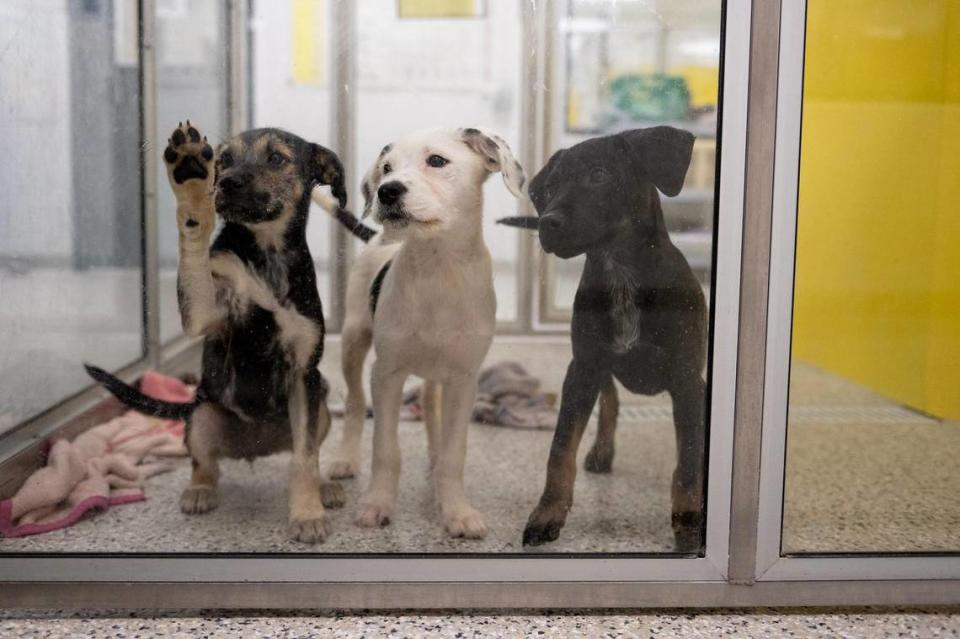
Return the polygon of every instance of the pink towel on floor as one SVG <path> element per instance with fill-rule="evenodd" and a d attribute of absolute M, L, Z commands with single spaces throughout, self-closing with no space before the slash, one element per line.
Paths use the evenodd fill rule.
<path fill-rule="evenodd" d="M 87 430 L 71 441 L 56 440 L 50 449 L 45 467 L 35 472 L 12 498 L 0 502 L 0 536 L 17 537 L 45 532 L 69 526 L 91 510 L 105 510 L 108 506 L 144 500 L 141 484 L 148 477 L 171 470 L 174 465 L 163 457 L 186 455 L 183 422 L 149 417 L 134 411 L 129 411 L 121 416 Z M 147 371 L 141 381 L 141 390 L 153 398 L 187 403 L 193 399 L 193 390 L 178 379 Z"/>

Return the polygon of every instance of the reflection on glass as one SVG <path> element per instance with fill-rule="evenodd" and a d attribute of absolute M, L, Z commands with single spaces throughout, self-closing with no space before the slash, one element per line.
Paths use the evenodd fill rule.
<path fill-rule="evenodd" d="M 301 138 L 255 130 L 208 154 L 187 126 L 174 133 L 175 122 L 189 118 L 211 139 L 227 137 L 217 123 L 222 50 L 201 56 L 198 40 L 216 49 L 223 15 L 205 4 L 162 19 L 169 49 L 186 40 L 184 58 L 170 58 L 158 139 L 177 138 L 164 160 L 199 188 L 161 179 L 160 225 L 173 253 L 191 254 L 183 294 L 189 324 L 206 337 L 200 408 L 189 410 L 191 455 L 145 483 L 146 501 L 119 507 L 58 532 L 2 542 L 9 551 L 266 551 L 352 553 L 703 553 L 709 281 L 712 237 L 720 10 L 717 2 L 657 3 L 573 2 L 546 31 L 563 34 L 569 50 L 559 56 L 521 51 L 523 22 L 539 20 L 511 2 L 455 3 L 469 17 L 417 18 L 398 16 L 398 3 L 386 0 L 357 2 L 355 36 L 340 39 L 357 63 L 357 87 L 331 85 L 330 3 L 317 0 L 253 4 L 252 102 L 255 127 L 282 127 Z M 311 349 L 318 318 L 290 315 L 314 306 L 308 262 L 294 261 L 304 232 L 319 269 L 319 298 L 330 313 L 330 238 L 338 219 L 351 221 L 331 197 L 310 205 L 305 189 L 316 182 L 338 197 L 345 182 L 357 186 L 347 208 L 381 233 L 370 246 L 354 240 L 357 257 L 340 272 L 350 275 L 343 335 L 327 335 L 320 368 L 329 385 L 330 431 L 319 453 L 320 465 L 341 487 L 317 486 L 309 433 L 324 430 Z M 496 219 L 515 215 L 528 193 L 538 217 L 514 222 L 537 228 L 536 241 L 567 274 L 556 290 L 579 290 L 572 317 L 542 312 L 516 291 L 537 291 L 536 277 L 521 283 L 518 245 L 530 229 L 495 225 Z M 337 163 L 302 140 L 332 148 L 329 137 L 333 91 L 356 93 L 356 164 L 338 175 Z M 554 135 L 521 128 L 521 106 L 537 92 L 519 85 L 524 65 L 538 61 L 569 82 L 568 91 L 550 93 L 539 119 L 559 126 Z M 215 240 L 221 254 L 203 262 L 214 207 L 234 238 Z M 503 328 L 531 308 L 535 325 L 552 324 L 552 334 L 508 334 Z M 524 149 L 546 135 L 551 146 L 538 166 L 520 166 Z M 323 544 L 318 502 L 322 495 L 331 532 Z M 310 226 L 283 226 L 300 214 L 310 206 Z M 190 202 L 175 222 L 173 193 Z M 173 90 L 206 78 L 203 92 Z M 407 3 L 409 11 L 443 3 Z M 176 28 L 187 15 L 201 24 Z M 268 227 L 253 217 L 271 215 Z"/>
<path fill-rule="evenodd" d="M 5 44 L 3 80 L 0 84 L 0 127 L 7 137 L 0 175 L 0 337 L 0 433 L 91 384 L 79 363 L 94 357 L 105 366 L 116 368 L 140 358 L 142 351 L 140 291 L 141 275 L 140 149 L 137 35 L 137 14 L 133 3 L 89 2 L 84 3 L 0 1 L 0 38 Z"/>
<path fill-rule="evenodd" d="M 951 1 L 911 4 L 859 2 L 835 3 L 819 0 L 808 2 L 802 141 L 783 548 L 787 552 L 931 551 L 960 549 L 960 467 L 955 460 L 960 441 L 960 254 L 955 239 L 960 229 L 956 209 L 960 196 L 960 12 Z"/>

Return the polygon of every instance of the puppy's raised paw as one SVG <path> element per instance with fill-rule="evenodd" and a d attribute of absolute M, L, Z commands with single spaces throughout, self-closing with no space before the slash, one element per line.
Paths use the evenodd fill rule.
<path fill-rule="evenodd" d="M 329 524 L 325 514 L 307 519 L 292 519 L 288 525 L 288 536 L 292 540 L 304 543 L 311 544 L 323 542 L 329 533 Z"/>
<path fill-rule="evenodd" d="M 336 509 L 344 506 L 346 499 L 345 492 L 341 484 L 337 482 L 326 481 L 321 483 L 320 491 L 321 493 L 321 501 L 326 508 L 331 508 Z"/>
<path fill-rule="evenodd" d="M 162 157 L 167 167 L 168 179 L 177 201 L 178 228 L 189 237 L 195 236 L 206 237 L 213 229 L 213 215 L 212 196 L 214 176 L 214 150 L 205 137 L 188 120 L 185 124 L 181 122 L 171 135 Z"/>
<path fill-rule="evenodd" d="M 445 529 L 450 536 L 455 538 L 478 539 L 483 539 L 487 534 L 487 529 L 482 514 L 472 508 L 468 507 L 443 516 Z"/>
<path fill-rule="evenodd" d="M 219 502 L 218 493 L 216 489 L 208 486 L 190 486 L 183 491 L 180 498 L 180 508 L 183 513 L 190 514 L 201 514 L 207 512 L 216 508 Z"/>
<path fill-rule="evenodd" d="M 189 182 L 206 182 L 213 174 L 212 168 L 214 156 L 214 150 L 207 140 L 188 120 L 186 124 L 181 122 L 171 135 L 163 155 L 172 186 L 177 190 L 177 185 L 182 185 Z"/>

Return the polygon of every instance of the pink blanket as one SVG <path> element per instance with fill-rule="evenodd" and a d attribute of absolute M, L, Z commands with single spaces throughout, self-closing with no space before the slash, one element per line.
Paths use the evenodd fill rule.
<path fill-rule="evenodd" d="M 183 422 L 153 418 L 130 410 L 121 416 L 87 430 L 71 441 L 61 439 L 54 442 L 49 451 L 46 466 L 32 474 L 12 498 L 0 502 L 0 536 L 16 537 L 46 532 L 71 525 L 89 511 L 103 510 L 113 505 L 145 500 L 141 486 L 144 479 L 173 469 L 172 457 L 186 455 Z M 178 379 L 147 371 L 141 381 L 141 390 L 149 396 L 167 401 L 188 402 L 193 399 L 193 390 Z"/>

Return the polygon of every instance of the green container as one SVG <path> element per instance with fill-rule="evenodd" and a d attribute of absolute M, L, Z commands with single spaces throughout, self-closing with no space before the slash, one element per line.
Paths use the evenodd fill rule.
<path fill-rule="evenodd" d="M 612 107 L 632 120 L 651 121 L 660 121 L 687 120 L 690 116 L 690 92 L 685 80 L 679 76 L 658 73 L 654 74 L 628 74 L 617 77 L 610 85 Z"/>

